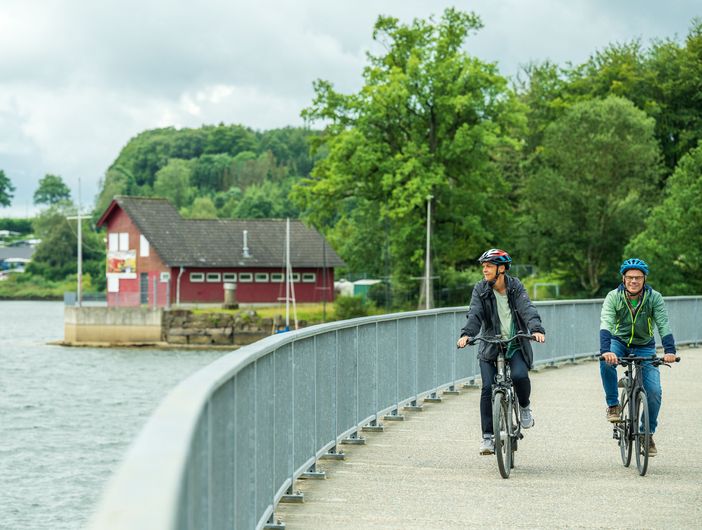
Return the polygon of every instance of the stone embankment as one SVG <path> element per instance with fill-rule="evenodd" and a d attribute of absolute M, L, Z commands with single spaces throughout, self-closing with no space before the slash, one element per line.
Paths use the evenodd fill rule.
<path fill-rule="evenodd" d="M 270 318 L 260 318 L 253 312 L 242 311 L 235 313 L 214 312 L 210 313 L 194 313 L 189 310 L 178 309 L 174 310 L 164 311 L 162 319 L 162 340 L 171 344 L 224 345 L 243 345 L 250 344 L 272 334 L 274 320 Z"/>

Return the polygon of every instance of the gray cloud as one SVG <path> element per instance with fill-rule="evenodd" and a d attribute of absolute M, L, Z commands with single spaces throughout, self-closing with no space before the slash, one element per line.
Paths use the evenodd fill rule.
<path fill-rule="evenodd" d="M 4 0 L 0 6 L 0 166 L 17 186 L 16 202 L 22 215 L 40 177 L 49 172 L 62 175 L 76 193 L 78 178 L 82 180 L 84 198 L 92 198 L 97 192 L 98 180 L 129 139 L 145 129 L 163 126 L 196 127 L 204 123 L 240 123 L 259 129 L 301 124 L 299 111 L 311 102 L 313 79 L 330 79 L 341 92 L 358 90 L 367 50 L 373 49 L 372 26 L 379 14 L 393 15 L 404 21 L 439 14 L 449 5 L 479 13 L 486 27 L 468 41 L 466 51 L 484 60 L 497 61 L 505 74 L 512 75 L 529 60 L 582 61 L 607 44 L 639 37 L 644 40 L 685 35 L 692 17 L 700 11 L 693 2 L 674 0 L 668 3 L 632 2 L 533 0 L 474 1 L 366 0 L 339 3 L 320 0 L 265 0 L 257 2 L 206 0 L 196 3 L 172 1 Z M 14 211 L 0 208 L 0 217 Z"/>

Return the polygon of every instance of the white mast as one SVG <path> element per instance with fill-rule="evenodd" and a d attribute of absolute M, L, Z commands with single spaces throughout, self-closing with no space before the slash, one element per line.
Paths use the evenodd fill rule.
<path fill-rule="evenodd" d="M 78 307 L 82 307 L 82 235 L 81 202 L 81 183 L 79 177 L 78 182 L 78 204 L 77 227 L 77 297 Z"/>

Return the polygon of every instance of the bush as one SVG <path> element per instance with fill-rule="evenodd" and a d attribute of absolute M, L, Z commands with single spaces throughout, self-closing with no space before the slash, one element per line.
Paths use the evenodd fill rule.
<path fill-rule="evenodd" d="M 364 304 L 362 296 L 337 296 L 334 306 L 335 308 L 335 315 L 338 320 L 343 320 L 361 317 L 368 316 L 369 312 L 369 304 Z"/>

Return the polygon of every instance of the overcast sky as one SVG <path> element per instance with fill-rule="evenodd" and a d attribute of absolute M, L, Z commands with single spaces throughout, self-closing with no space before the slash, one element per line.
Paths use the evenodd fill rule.
<path fill-rule="evenodd" d="M 700 1 L 602 0 L 481 0 L 472 1 L 358 0 L 343 2 L 328 0 L 201 0 L 197 2 L 165 0 L 0 0 L 0 165 L 17 189 L 11 208 L 0 208 L 0 217 L 33 215 L 32 196 L 39 180 L 48 172 L 62 176 L 76 198 L 80 177 L 83 203 L 92 204 L 106 169 L 129 139 L 146 129 L 169 126 L 194 128 L 204 124 L 237 123 L 261 130 L 289 125 L 301 125 L 300 112 L 312 99 L 312 81 L 319 78 L 331 81 L 339 91 L 350 92 L 359 89 L 366 51 L 372 48 L 371 28 L 379 14 L 393 15 L 406 22 L 442 12 L 447 5 L 476 12 L 486 26 L 468 41 L 465 51 L 486 61 L 496 61 L 505 75 L 512 75 L 528 61 L 580 62 L 609 44 L 639 38 L 646 44 L 655 38 L 685 38 L 693 17 L 702 15 Z"/>

